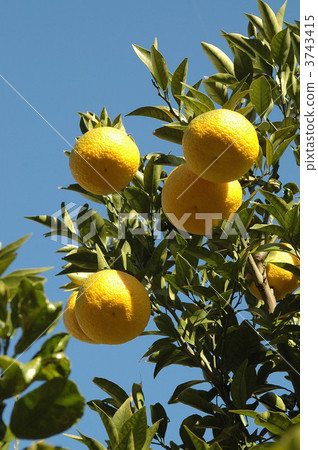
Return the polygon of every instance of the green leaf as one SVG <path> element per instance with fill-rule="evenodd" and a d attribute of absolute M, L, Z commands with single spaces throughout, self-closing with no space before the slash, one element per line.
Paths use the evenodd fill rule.
<path fill-rule="evenodd" d="M 0 258 L 14 252 L 21 247 L 26 240 L 28 240 L 31 235 L 32 234 L 29 234 L 13 242 L 2 248 L 0 244 Z"/>
<path fill-rule="evenodd" d="M 238 48 L 242 51 L 246 53 L 252 60 L 255 58 L 255 54 L 253 50 L 250 45 L 248 45 L 246 41 L 252 41 L 252 39 L 248 39 L 243 36 L 243 35 L 236 33 L 227 33 L 223 31 L 222 30 L 222 35 L 226 40 L 228 43 L 230 47 Z"/>
<path fill-rule="evenodd" d="M 270 50 L 268 46 L 264 42 L 259 39 L 255 38 L 256 39 L 250 39 L 243 37 L 242 42 L 254 52 L 256 56 L 256 60 L 252 58 L 253 63 L 255 68 L 261 69 L 261 73 L 264 71 L 270 75 L 272 71 L 271 68 L 266 66 L 266 65 L 272 66 L 273 63 Z M 266 71 L 267 67 L 269 72 Z M 265 66 L 264 64 L 265 61 Z"/>
<path fill-rule="evenodd" d="M 184 83 L 186 82 L 188 69 L 188 58 L 185 58 L 180 64 L 175 71 L 172 76 L 171 83 L 171 91 L 175 99 L 179 106 L 181 105 L 180 99 L 176 96 L 183 95 L 184 95 Z"/>
<path fill-rule="evenodd" d="M 220 446 L 216 443 L 211 445 L 208 444 L 204 441 L 198 437 L 185 425 L 184 426 L 194 446 L 195 450 L 222 450 Z"/>
<path fill-rule="evenodd" d="M 233 63 L 229 57 L 221 50 L 215 46 L 214 45 L 203 42 L 201 44 L 204 51 L 218 72 L 228 73 L 232 75 L 234 75 L 234 67 Z"/>
<path fill-rule="evenodd" d="M 214 81 L 212 77 L 209 77 L 209 78 L 203 81 L 203 86 L 207 94 L 218 104 L 222 106 L 223 106 L 226 101 L 228 100 L 227 89 L 225 85 L 219 82 L 215 81 Z"/>
<path fill-rule="evenodd" d="M 43 285 L 39 283 L 34 286 L 28 279 L 23 279 L 17 292 L 17 293 L 12 301 L 12 313 L 22 330 L 22 335 L 16 344 L 15 349 L 16 354 L 24 352 L 30 345 L 42 336 L 46 334 L 56 326 L 58 317 L 59 317 L 62 309 L 62 302 L 51 303 L 45 296 L 43 290 Z"/>
<path fill-rule="evenodd" d="M 294 136 L 291 137 L 287 139 L 278 146 L 275 151 L 273 157 L 273 165 L 275 165 L 279 160 L 284 153 L 285 151 L 294 139 Z"/>
<path fill-rule="evenodd" d="M 270 243 L 268 244 L 263 244 L 254 248 L 250 251 L 250 253 L 269 252 L 277 252 L 277 251 L 281 252 L 290 253 L 294 255 L 295 255 L 295 253 L 291 248 L 286 246 L 286 245 L 279 243 Z"/>
<path fill-rule="evenodd" d="M 194 97 L 195 97 L 203 104 L 211 110 L 215 109 L 215 107 L 211 99 L 207 95 L 200 91 L 187 84 L 183 83 L 184 85 Z"/>
<path fill-rule="evenodd" d="M 117 129 L 121 130 L 126 133 L 125 127 L 124 127 L 121 115 L 120 113 L 113 121 L 112 126 L 113 127 Z"/>
<path fill-rule="evenodd" d="M 141 409 L 144 405 L 144 395 L 142 389 L 142 383 L 133 383 L 132 390 L 132 395 L 134 402 L 135 405 L 137 409 Z"/>
<path fill-rule="evenodd" d="M 151 156 L 146 165 L 144 171 L 144 189 L 147 194 L 151 197 L 156 197 L 158 194 L 158 189 L 161 177 L 162 166 L 160 165 L 156 165 L 153 163 L 157 160 L 157 156 Z"/>
<path fill-rule="evenodd" d="M 28 278 L 32 282 L 36 283 L 39 282 L 43 283 L 47 279 L 44 277 L 38 277 L 37 275 L 53 268 L 54 267 L 45 267 L 42 268 L 19 269 L 10 273 L 2 278 L 8 288 L 15 293 L 21 282 L 23 278 Z"/>
<path fill-rule="evenodd" d="M 282 226 L 269 224 L 270 225 L 264 224 L 255 224 L 249 229 L 252 230 L 256 230 L 263 233 L 276 235 L 280 238 L 284 240 L 288 239 L 286 230 Z"/>
<path fill-rule="evenodd" d="M 229 411 L 237 414 L 244 415 L 250 417 L 254 419 L 255 425 L 259 425 L 262 426 L 275 435 L 280 435 L 282 434 L 293 425 L 293 424 L 289 418 L 286 414 L 280 412 L 276 412 L 268 411 L 262 413 L 258 413 L 250 410 L 236 410 L 232 411 Z"/>
<path fill-rule="evenodd" d="M 132 415 L 131 403 L 132 399 L 131 397 L 128 397 L 122 404 L 118 409 L 114 415 L 112 420 L 119 433 L 122 427 L 125 423 Z"/>
<path fill-rule="evenodd" d="M 115 424 L 112 419 L 108 417 L 104 410 L 100 408 L 98 404 L 95 402 L 93 402 L 94 409 L 97 411 L 101 418 L 104 426 L 109 438 L 111 445 L 115 448 L 119 441 L 118 431 Z"/>
<path fill-rule="evenodd" d="M 210 110 L 211 108 L 204 103 L 201 102 L 201 101 L 194 98 L 189 97 L 185 95 L 180 95 L 176 97 L 181 101 L 188 107 L 190 107 L 195 115 L 199 115 Z"/>
<path fill-rule="evenodd" d="M 39 216 L 28 217 L 24 217 L 28 219 L 36 222 L 42 225 L 49 227 L 52 231 L 45 234 L 46 237 L 58 235 L 75 241 L 80 243 L 81 241 L 79 237 L 75 234 L 67 227 L 65 225 L 61 220 L 52 216 L 42 215 Z"/>
<path fill-rule="evenodd" d="M 81 437 L 81 442 L 86 445 L 89 450 L 106 450 L 106 448 L 100 443 L 98 441 L 79 432 L 79 433 Z"/>
<path fill-rule="evenodd" d="M 192 381 L 185 382 L 177 386 L 174 391 L 168 402 L 168 404 L 172 404 L 180 402 L 179 401 L 179 395 L 188 388 L 198 384 L 203 383 L 206 381 L 204 380 L 190 380 Z"/>
<path fill-rule="evenodd" d="M 258 0 L 258 5 L 261 15 L 264 30 L 265 36 L 270 44 L 274 35 L 278 33 L 281 29 L 278 23 L 276 16 L 272 10 L 267 3 L 263 2 L 262 0 Z"/>
<path fill-rule="evenodd" d="M 258 115 L 266 119 L 271 109 L 273 104 L 270 84 L 263 75 L 252 82 L 250 89 L 250 98 Z"/>
<path fill-rule="evenodd" d="M 286 406 L 284 402 L 281 397 L 276 394 L 272 392 L 268 392 L 261 396 L 259 400 L 267 409 L 276 411 L 280 411 L 285 412 L 286 410 Z"/>
<path fill-rule="evenodd" d="M 157 429 L 157 434 L 163 439 L 164 439 L 168 423 L 168 418 L 166 412 L 164 408 L 160 403 L 157 403 L 153 405 L 150 405 L 151 415 L 151 419 L 153 424 L 158 424 Z"/>
<path fill-rule="evenodd" d="M 287 4 L 287 0 L 286 0 L 279 10 L 276 16 L 277 22 L 280 28 L 282 28 L 283 24 L 284 15 L 286 6 Z"/>
<path fill-rule="evenodd" d="M 85 197 L 87 199 L 104 205 L 106 203 L 105 202 L 102 195 L 99 195 L 90 193 L 77 184 L 72 184 L 67 187 L 61 187 L 60 189 L 73 191 L 78 193 Z M 37 221 L 35 217 L 26 217 L 26 218 Z M 38 216 L 41 217 L 47 217 L 45 216 Z M 40 223 L 42 222 L 37 222 Z"/>
<path fill-rule="evenodd" d="M 97 260 L 98 270 L 101 271 L 99 270 L 109 269 L 110 267 L 106 260 L 104 255 L 99 246 L 96 243 Z"/>
<path fill-rule="evenodd" d="M 238 103 L 239 103 L 248 96 L 249 92 L 249 90 L 245 90 L 243 91 L 237 92 L 233 92 L 230 98 L 223 106 L 223 108 L 233 110 L 235 109 Z M 235 111 L 242 113 L 242 108 Z M 250 107 L 249 110 L 250 110 L 254 107 Z"/>
<path fill-rule="evenodd" d="M 15 259 L 17 255 L 16 253 L 12 253 L 5 256 L 1 256 L 0 254 L 0 276 L 2 275 Z"/>
<path fill-rule="evenodd" d="M 267 137 L 266 139 L 266 163 L 269 168 L 270 168 L 273 162 L 273 156 L 274 150 L 273 146 L 271 142 Z"/>
<path fill-rule="evenodd" d="M 185 158 L 181 156 L 176 156 L 172 154 L 156 153 L 157 157 L 154 161 L 154 165 L 171 166 L 175 167 L 185 163 Z M 148 154 L 147 156 L 151 155 L 152 154 Z"/>
<path fill-rule="evenodd" d="M 129 186 L 124 189 L 123 194 L 125 198 L 126 198 L 131 209 L 136 211 L 136 212 L 141 214 L 149 212 L 151 208 L 151 202 L 150 197 L 147 192 L 143 189 L 133 186 Z"/>
<path fill-rule="evenodd" d="M 127 114 L 127 116 L 141 116 L 154 118 L 167 122 L 172 122 L 173 120 L 172 115 L 170 112 L 168 107 L 164 106 L 144 106 L 146 107 L 141 107 Z"/>
<path fill-rule="evenodd" d="M 79 393 L 76 384 L 66 379 L 58 378 L 49 381 L 22 397 L 14 404 L 10 422 L 10 428 L 17 437 L 23 439 L 39 439 L 44 438 L 58 434 L 66 430 L 75 424 L 79 420 L 83 413 L 85 404 L 84 399 Z"/>
<path fill-rule="evenodd" d="M 13 359 L 6 356 L 0 356 L 0 366 L 2 370 L 2 373 L 0 381 L 0 398 L 5 399 L 19 394 L 25 390 L 35 379 L 38 373 L 41 368 L 41 358 L 36 358 L 32 360 L 27 364 L 23 364 Z"/>
<path fill-rule="evenodd" d="M 265 36 L 264 30 L 263 26 L 262 19 L 257 16 L 250 14 L 245 13 L 245 15 L 249 20 L 256 28 L 262 35 L 264 38 Z"/>
<path fill-rule="evenodd" d="M 120 430 L 119 435 L 119 442 L 118 449 L 126 450 L 126 448 L 123 444 L 127 442 L 128 435 L 132 434 L 134 444 L 133 447 L 134 449 L 138 450 L 142 449 L 146 439 L 147 429 L 147 424 L 146 407 L 144 406 L 130 417 L 123 425 Z"/>
<path fill-rule="evenodd" d="M 109 380 L 102 378 L 96 377 L 92 380 L 97 386 L 110 395 L 115 402 L 115 405 L 119 408 L 129 397 L 128 395 L 121 387 L 114 383 Z"/>
<path fill-rule="evenodd" d="M 226 86 L 228 86 L 232 87 L 233 84 L 235 86 L 238 82 L 235 77 L 235 76 L 232 75 L 227 73 L 218 73 L 209 77 L 208 79 L 212 80 L 210 81 L 218 82 Z"/>
<path fill-rule="evenodd" d="M 224 362 L 227 368 L 235 372 L 243 362 L 246 359 L 264 350 L 260 342 L 260 336 L 248 322 L 244 321 L 239 327 L 235 327 L 233 330 L 229 330 L 225 338 L 224 345 Z"/>
<path fill-rule="evenodd" d="M 238 408 L 244 408 L 253 391 L 256 381 L 256 373 L 254 367 L 248 365 L 248 361 L 246 358 L 239 367 L 234 373 L 233 380 L 231 386 L 231 393 L 234 405 Z"/>
<path fill-rule="evenodd" d="M 282 198 L 277 196 L 274 194 L 264 190 L 261 190 L 262 195 L 268 200 L 270 204 L 263 205 L 259 205 L 259 207 L 264 209 L 270 212 L 277 221 L 278 223 L 284 227 L 286 225 L 286 221 L 285 216 L 286 214 L 291 208 Z"/>
<path fill-rule="evenodd" d="M 147 450 L 149 449 L 151 444 L 154 437 L 158 432 L 159 435 L 159 428 L 161 423 L 160 419 L 159 421 L 155 422 L 152 426 L 148 427 L 146 433 L 146 438 L 143 446 L 141 450 Z"/>
<path fill-rule="evenodd" d="M 98 270 L 97 261 L 97 256 L 96 252 L 85 247 L 80 247 L 70 251 L 67 255 L 63 257 L 64 260 L 76 266 L 84 269 L 87 271 L 91 271 L 95 272 Z"/>
<path fill-rule="evenodd" d="M 281 31 L 274 36 L 272 40 L 271 46 L 271 50 L 272 56 L 275 62 L 281 67 L 286 63 L 289 54 L 291 42 L 290 37 L 290 33 L 287 27 Z"/>
<path fill-rule="evenodd" d="M 135 52 L 139 58 L 148 68 L 153 75 L 154 75 L 153 66 L 152 68 L 151 52 L 140 46 L 133 44 L 132 46 Z"/>
<path fill-rule="evenodd" d="M 62 202 L 61 205 L 61 214 L 64 224 L 70 231 L 72 233 L 76 234 L 76 231 L 72 220 L 66 207 L 64 202 Z"/>
<path fill-rule="evenodd" d="M 285 217 L 286 223 L 286 227 L 289 232 L 291 236 L 295 237 L 299 236 L 300 232 L 300 205 L 298 204 L 294 206 L 293 205 L 292 209 L 287 212 Z"/>
<path fill-rule="evenodd" d="M 154 275 L 160 273 L 163 269 L 165 265 L 167 258 L 167 247 L 168 243 L 167 239 L 163 239 L 157 246 L 153 251 L 149 259 L 145 265 L 144 269 L 148 276 Z"/>
<path fill-rule="evenodd" d="M 176 129 L 166 126 L 158 128 L 153 132 L 153 135 L 161 139 L 169 141 L 180 145 L 182 144 L 183 132 L 184 131 Z"/>
<path fill-rule="evenodd" d="M 242 51 L 238 48 L 234 48 L 234 69 L 236 78 L 240 81 L 245 78 L 247 77 L 247 83 L 250 84 L 253 78 L 253 64 L 252 60 L 246 53 Z"/>
<path fill-rule="evenodd" d="M 153 74 L 155 79 L 158 84 L 159 87 L 165 92 L 167 91 L 169 84 L 169 74 L 167 64 L 162 54 L 158 51 L 154 45 L 151 48 L 151 61 L 153 69 Z"/>
<path fill-rule="evenodd" d="M 182 403 L 186 405 L 190 406 L 203 412 L 209 414 L 213 414 L 216 412 L 223 413 L 222 409 L 216 405 L 210 402 L 208 396 L 208 392 L 201 390 L 194 389 L 188 388 L 180 392 L 176 398 L 174 399 L 173 403 Z M 170 404 L 170 399 L 169 402 Z"/>
<path fill-rule="evenodd" d="M 176 330 L 174 324 L 172 320 L 168 315 L 164 313 L 161 313 L 154 317 L 154 321 L 158 329 L 163 333 L 170 337 L 175 337 L 176 335 Z"/>

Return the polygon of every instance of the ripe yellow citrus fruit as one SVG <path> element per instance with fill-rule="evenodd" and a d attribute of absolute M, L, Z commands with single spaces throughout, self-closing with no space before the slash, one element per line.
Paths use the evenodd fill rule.
<path fill-rule="evenodd" d="M 178 229 L 191 233 L 201 235 L 210 235 L 212 227 L 217 225 L 221 219 L 228 219 L 232 213 L 236 212 L 242 202 L 242 191 L 240 183 L 236 180 L 228 183 L 213 183 L 205 180 L 199 177 L 190 171 L 187 164 L 182 164 L 173 170 L 169 175 L 164 184 L 162 192 L 162 207 L 165 214 L 171 223 Z M 221 216 L 214 216 L 218 214 Z"/>
<path fill-rule="evenodd" d="M 98 127 L 90 130 L 77 140 L 70 154 L 69 163 L 70 169 L 74 178 L 81 187 L 90 192 L 95 194 L 104 195 L 118 191 L 127 186 L 137 172 L 140 160 L 140 156 L 138 148 L 131 138 L 124 131 L 111 127 Z"/>
<path fill-rule="evenodd" d="M 281 300 L 288 294 L 293 293 L 299 286 L 299 281 L 295 275 L 291 272 L 275 265 L 271 263 L 287 263 L 297 267 L 300 263 L 299 259 L 295 256 L 286 252 L 276 251 L 278 252 L 270 252 L 264 262 L 265 267 L 266 265 L 266 274 L 269 285 L 273 290 L 276 300 Z M 261 294 L 253 281 L 249 287 L 250 292 L 258 299 L 262 299 Z"/>
<path fill-rule="evenodd" d="M 90 276 L 83 284 L 78 293 L 75 310 L 77 320 L 84 333 L 88 335 L 94 341 L 101 344 L 122 344 L 135 338 L 141 334 L 145 328 L 149 320 L 151 311 L 151 306 L 148 294 L 143 285 L 133 276 L 124 272 L 116 270 L 102 270 Z"/>
<path fill-rule="evenodd" d="M 96 343 L 88 337 L 83 331 L 80 327 L 77 321 L 75 314 L 75 307 L 76 299 L 78 292 L 72 293 L 67 302 L 63 314 L 63 319 L 64 325 L 69 334 L 75 338 L 81 341 L 89 343 Z"/>
<path fill-rule="evenodd" d="M 228 182 L 238 179 L 248 171 L 257 157 L 259 152 L 259 144 L 256 132 L 253 126 L 244 116 L 237 112 L 225 109 L 219 109 L 206 112 L 194 118 L 185 130 L 182 142 L 184 156 L 189 167 L 195 174 L 209 181 L 220 183 Z"/>

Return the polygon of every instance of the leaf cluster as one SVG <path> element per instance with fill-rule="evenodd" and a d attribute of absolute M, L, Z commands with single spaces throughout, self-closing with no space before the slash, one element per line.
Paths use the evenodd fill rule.
<path fill-rule="evenodd" d="M 43 285 L 46 280 L 41 274 L 51 268 L 43 268 L 21 269 L 6 273 L 9 266 L 15 259 L 19 248 L 29 236 L 25 236 L 0 249 L 0 341 L 1 345 L 0 366 L 1 371 L 0 384 L 0 403 L 1 407 L 0 430 L 0 441 L 2 449 L 9 449 L 10 443 L 17 438 L 34 440 L 41 439 L 63 432 L 77 422 L 84 412 L 84 400 L 77 388 L 76 384 L 68 379 L 70 371 L 70 362 L 64 352 L 70 336 L 66 333 L 58 333 L 46 338 L 38 350 L 27 363 L 23 363 L 19 360 L 26 351 L 31 351 L 34 343 L 52 332 L 60 316 L 62 306 L 61 302 L 53 303 L 46 298 Z M 16 398 L 12 408 L 9 424 L 5 424 L 2 418 L 2 414 L 6 406 L 11 406 L 10 400 Z M 40 449 L 51 448 L 40 443 L 30 447 Z M 33 383 L 39 386 L 30 390 Z"/>

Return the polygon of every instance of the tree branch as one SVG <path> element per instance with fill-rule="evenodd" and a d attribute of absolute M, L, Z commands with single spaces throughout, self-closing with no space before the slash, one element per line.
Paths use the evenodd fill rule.
<path fill-rule="evenodd" d="M 275 296 L 268 283 L 266 275 L 266 269 L 263 264 L 264 259 L 267 254 L 265 251 L 261 253 L 251 254 L 248 257 L 252 270 L 256 285 L 260 292 L 263 300 L 264 300 L 268 315 L 272 315 L 275 309 L 276 305 L 276 300 Z M 243 246 L 248 249 L 248 246 L 245 239 L 241 238 Z"/>

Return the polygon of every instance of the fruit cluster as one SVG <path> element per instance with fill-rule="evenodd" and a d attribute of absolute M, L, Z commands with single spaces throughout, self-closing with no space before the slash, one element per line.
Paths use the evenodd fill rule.
<path fill-rule="evenodd" d="M 218 109 L 201 114 L 192 120 L 184 133 L 182 144 L 186 164 L 178 167 L 171 172 L 164 184 L 162 195 L 162 206 L 165 214 L 173 225 L 182 230 L 191 233 L 201 235 L 210 235 L 212 227 L 217 225 L 220 220 L 227 219 L 238 210 L 242 202 L 242 190 L 238 179 L 246 173 L 258 156 L 259 146 L 257 135 L 253 125 L 242 115 L 237 112 L 225 109 Z"/>
<path fill-rule="evenodd" d="M 186 163 L 175 168 L 165 180 L 162 191 L 162 209 L 171 223 L 180 230 L 199 235 L 209 235 L 212 229 L 221 220 L 230 218 L 238 209 L 242 202 L 242 189 L 239 180 L 250 168 L 258 156 L 259 146 L 257 135 L 253 125 L 240 113 L 225 109 L 219 109 L 204 113 L 193 119 L 185 130 L 182 143 L 183 151 Z M 117 270 L 105 270 L 89 275 L 79 289 L 70 296 L 64 311 L 63 318 L 66 329 L 74 337 L 84 342 L 104 344 L 120 344 L 133 339 L 142 333 L 150 318 L 151 308 L 148 293 L 141 283 L 133 276 Z M 123 131 L 110 127 L 100 127 L 90 130 L 78 139 L 70 155 L 70 168 L 73 176 L 82 188 L 94 194 L 105 195 L 122 190 L 128 185 L 138 170 L 140 159 L 139 151 L 133 140 Z M 268 280 L 274 289 L 278 299 L 295 290 L 299 281 L 289 272 L 272 264 L 268 264 Z M 288 253 L 280 252 L 279 262 L 286 262 L 296 265 L 296 259 Z M 254 296 L 261 298 L 258 288 L 252 282 L 250 289 Z M 285 279 L 283 287 L 280 279 Z"/>

